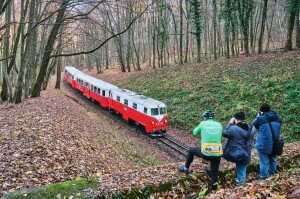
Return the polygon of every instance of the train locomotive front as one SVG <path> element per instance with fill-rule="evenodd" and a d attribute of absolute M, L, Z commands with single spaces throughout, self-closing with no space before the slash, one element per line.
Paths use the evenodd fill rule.
<path fill-rule="evenodd" d="M 136 93 L 132 91 L 125 89 L 117 89 L 111 91 L 110 100 L 110 108 L 116 111 L 122 115 L 123 119 L 129 122 L 133 121 L 145 127 L 145 131 L 153 137 L 164 136 L 166 132 L 168 124 L 168 118 L 166 106 L 165 104 L 161 102 Z"/>

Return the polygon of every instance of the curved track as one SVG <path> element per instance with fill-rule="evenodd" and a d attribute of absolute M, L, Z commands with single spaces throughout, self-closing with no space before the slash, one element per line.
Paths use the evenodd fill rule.
<path fill-rule="evenodd" d="M 172 157 L 177 161 L 182 161 L 184 160 L 187 153 L 188 147 L 175 138 L 170 135 L 167 134 L 163 137 L 161 137 L 153 139 L 145 133 L 141 125 L 130 125 L 120 117 L 120 115 L 113 111 L 110 111 L 101 107 L 98 103 L 91 100 L 85 97 L 81 92 L 77 90 L 72 88 L 69 83 L 64 80 L 63 81 L 65 89 L 75 95 L 75 97 L 71 96 L 67 93 L 63 91 L 61 91 L 65 96 L 73 100 L 80 105 L 85 107 L 88 111 L 94 111 L 95 113 L 100 112 L 105 115 L 112 118 L 113 119 L 121 121 L 119 122 L 125 124 L 124 127 L 134 132 L 144 139 L 148 140 L 157 146 L 161 150 L 162 150 Z"/>

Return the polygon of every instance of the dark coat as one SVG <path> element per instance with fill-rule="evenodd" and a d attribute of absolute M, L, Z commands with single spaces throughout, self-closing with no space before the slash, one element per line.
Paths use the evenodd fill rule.
<path fill-rule="evenodd" d="M 253 139 L 255 132 L 255 128 L 251 125 L 244 124 L 240 123 L 241 124 L 228 124 L 225 128 L 223 132 L 223 136 L 228 139 L 224 147 L 224 151 L 228 150 L 231 153 L 241 153 L 244 151 L 246 151 L 248 155 L 248 159 L 243 162 L 235 162 L 238 164 L 250 164 L 251 160 L 251 152 Z"/>
<path fill-rule="evenodd" d="M 256 144 L 255 146 L 259 152 L 267 154 L 271 154 L 272 153 L 273 145 L 274 141 L 273 143 L 272 133 L 268 122 L 270 122 L 272 126 L 272 128 L 274 132 L 274 137 L 275 139 L 279 138 L 282 121 L 278 114 L 272 111 L 268 112 L 264 114 L 260 115 L 259 114 L 253 122 L 253 124 L 258 131 L 256 139 Z"/>

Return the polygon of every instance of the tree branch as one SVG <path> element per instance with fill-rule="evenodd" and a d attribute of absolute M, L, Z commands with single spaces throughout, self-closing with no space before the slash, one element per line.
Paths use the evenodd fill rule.
<path fill-rule="evenodd" d="M 142 16 L 149 7 L 151 5 L 148 5 L 141 13 L 132 20 L 124 30 L 118 33 L 113 35 L 105 40 L 97 47 L 93 49 L 88 51 L 84 51 L 75 53 L 61 54 L 51 55 L 51 57 L 65 57 L 78 55 L 85 54 L 89 54 L 94 52 L 99 49 L 109 41 L 115 37 L 116 37 L 124 33 L 131 27 L 134 22 Z"/>

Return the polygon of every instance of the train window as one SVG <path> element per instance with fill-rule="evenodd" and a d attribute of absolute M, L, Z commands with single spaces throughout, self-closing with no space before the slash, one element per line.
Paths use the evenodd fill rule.
<path fill-rule="evenodd" d="M 167 108 L 163 107 L 161 108 L 160 109 L 160 115 L 162 115 L 166 114 L 166 109 Z"/>
<path fill-rule="evenodd" d="M 128 100 L 126 99 L 124 99 L 124 104 L 127 105 L 128 105 Z"/>
<path fill-rule="evenodd" d="M 152 108 L 151 111 L 151 115 L 158 115 L 159 111 L 158 113 L 158 108 Z"/>
<path fill-rule="evenodd" d="M 94 92 L 97 92 L 97 87 L 94 87 Z"/>
<path fill-rule="evenodd" d="M 117 101 L 120 102 L 120 98 L 121 97 L 117 96 Z"/>
<path fill-rule="evenodd" d="M 133 108 L 136 109 L 137 109 L 137 104 L 135 103 L 133 103 Z"/>
<path fill-rule="evenodd" d="M 99 89 L 98 87 L 97 92 L 100 96 L 100 88 Z"/>
<path fill-rule="evenodd" d="M 144 107 L 144 113 L 147 114 L 147 109 L 148 108 Z"/>
<path fill-rule="evenodd" d="M 91 85 L 90 90 L 93 91 L 93 85 Z"/>
<path fill-rule="evenodd" d="M 105 90 L 102 90 L 102 96 L 105 96 Z"/>

